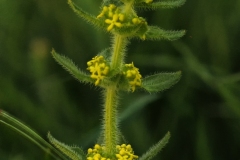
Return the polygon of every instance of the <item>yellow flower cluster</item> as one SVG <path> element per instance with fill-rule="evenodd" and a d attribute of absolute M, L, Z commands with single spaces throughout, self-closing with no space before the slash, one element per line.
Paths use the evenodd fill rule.
<path fill-rule="evenodd" d="M 135 156 L 132 148 L 131 145 L 122 144 L 120 147 L 120 145 L 116 145 L 118 146 L 116 147 L 118 152 L 118 154 L 116 154 L 117 159 L 120 160 L 133 160 L 138 158 L 138 157 L 136 154 Z"/>
<path fill-rule="evenodd" d="M 132 149 L 131 145 L 121 144 L 123 145 L 117 145 L 116 148 L 116 160 L 133 160 L 138 158 L 138 156 L 134 155 L 133 149 Z M 107 158 L 103 156 L 103 154 L 105 149 L 104 145 L 102 148 L 99 144 L 96 144 L 93 149 L 91 148 L 88 149 L 87 160 L 115 160 L 115 158 Z"/>
<path fill-rule="evenodd" d="M 108 31 L 112 30 L 114 26 L 119 27 L 119 28 L 123 26 L 122 25 L 121 21 L 125 20 L 124 19 L 124 15 L 120 13 L 119 12 L 118 14 L 119 10 L 114 4 L 110 4 L 107 8 L 107 6 L 104 6 L 102 12 L 96 17 L 99 18 L 106 16 L 104 17 L 106 17 L 105 22 L 105 23 L 109 24 L 108 28 L 107 29 Z"/>
<path fill-rule="evenodd" d="M 91 73 L 91 78 L 96 79 L 95 84 L 96 85 L 98 85 L 103 78 L 108 74 L 109 70 L 109 66 L 107 65 L 105 60 L 103 56 L 97 56 L 95 57 L 91 60 L 87 62 L 88 67 L 87 70 L 89 70 L 92 74 Z"/>
<path fill-rule="evenodd" d="M 108 158 L 106 158 L 102 156 L 102 155 L 104 148 L 105 147 L 102 147 L 98 144 L 96 144 L 93 149 L 91 148 L 88 149 L 87 160 L 111 160 Z"/>
<path fill-rule="evenodd" d="M 103 56 L 96 56 L 91 60 L 87 62 L 88 67 L 87 70 L 89 70 L 91 72 L 91 76 L 89 76 L 93 79 L 96 79 L 95 83 L 96 87 L 104 77 L 109 73 L 110 68 Z M 124 68 L 122 73 L 127 78 L 131 88 L 131 91 L 134 92 L 137 86 L 141 86 L 141 79 L 142 77 L 140 73 L 139 74 L 139 69 L 134 66 L 133 62 L 129 64 L 125 64 L 125 68 Z"/>
<path fill-rule="evenodd" d="M 118 21 L 122 15 L 123 18 L 124 16 L 125 15 L 114 14 L 112 18 L 113 19 L 107 19 L 106 18 L 105 23 L 109 24 L 108 28 L 107 29 L 108 31 L 112 30 L 114 26 L 119 27 L 119 28 L 122 27 L 122 23 L 118 22 Z"/>
<path fill-rule="evenodd" d="M 124 73 L 124 74 L 127 78 L 129 81 L 129 83 L 131 87 L 132 92 L 134 92 L 136 88 L 136 86 L 141 86 L 141 79 L 142 77 L 140 73 L 139 74 L 139 69 L 134 66 L 133 62 L 130 64 L 125 64 L 126 70 Z"/>
<path fill-rule="evenodd" d="M 126 26 L 137 25 L 141 23 L 146 23 L 146 22 L 143 18 L 134 16 L 132 15 L 128 15 L 133 18 L 128 19 L 124 14 L 125 13 L 121 13 L 121 10 L 113 4 L 108 5 L 110 6 L 104 6 L 101 12 L 97 17 L 98 18 L 102 18 L 102 16 L 105 20 L 105 23 L 108 24 L 107 31 L 111 31 L 115 26 L 119 28 L 123 27 L 124 25 Z"/>

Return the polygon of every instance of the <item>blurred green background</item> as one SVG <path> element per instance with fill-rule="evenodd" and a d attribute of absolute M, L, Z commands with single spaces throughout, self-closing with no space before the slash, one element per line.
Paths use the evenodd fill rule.
<path fill-rule="evenodd" d="M 156 11 L 139 11 L 140 15 L 146 18 L 149 23 L 169 30 L 187 29 L 187 34 L 178 41 L 171 42 L 165 41 L 149 41 L 133 40 L 129 46 L 126 61 L 130 64 L 133 60 L 143 76 L 158 72 L 165 72 L 182 71 L 182 78 L 180 82 L 167 91 L 157 94 L 149 94 L 145 92 L 121 93 L 121 105 L 119 112 L 122 118 L 120 127 L 125 138 L 133 147 L 137 155 L 141 155 L 152 145 L 162 138 L 166 132 L 170 131 L 172 136 L 169 143 L 155 159 L 170 160 L 234 160 L 239 159 L 240 137 L 240 46 L 240 0 L 235 0 L 189 0 L 182 7 L 175 9 L 164 9 Z M 58 52 L 71 58 L 82 70 L 87 67 L 86 62 L 102 50 L 108 47 L 111 41 L 108 34 L 91 26 L 74 14 L 67 4 L 66 0 L 0 0 L 0 108 L 6 111 L 24 122 L 45 138 L 49 130 L 53 136 L 67 144 L 74 144 L 82 146 L 85 150 L 93 145 L 97 140 L 101 123 L 101 116 L 102 94 L 100 89 L 80 83 L 73 78 L 54 61 L 50 53 L 52 47 Z M 4 125 L 0 123 L 0 159 L 7 160 L 28 160 L 37 159 L 41 160 L 49 158 L 45 153 L 36 146 Z M 77 4 L 87 11 L 95 15 L 99 13 L 100 0 L 76 0 Z"/>

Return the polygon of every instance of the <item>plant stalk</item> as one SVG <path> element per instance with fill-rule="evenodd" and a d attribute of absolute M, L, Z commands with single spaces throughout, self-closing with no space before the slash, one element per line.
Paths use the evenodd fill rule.
<path fill-rule="evenodd" d="M 118 140 L 118 132 L 117 125 L 118 127 L 117 121 L 117 117 L 116 119 L 117 113 L 117 95 L 116 86 L 109 86 L 106 90 L 105 96 L 106 100 L 105 103 L 104 122 L 104 141 L 106 149 L 106 153 L 111 155 L 114 154 L 114 150 L 117 144 Z"/>
<path fill-rule="evenodd" d="M 113 155 L 115 151 L 116 146 L 118 143 L 119 138 L 118 127 L 117 114 L 118 94 L 117 87 L 118 81 L 115 82 L 115 83 L 107 87 L 106 86 L 105 93 L 104 120 L 104 129 L 104 141 L 106 152 L 106 154 Z M 127 42 L 126 38 L 120 35 L 114 35 L 114 40 L 112 49 L 113 49 L 112 53 L 111 64 L 111 68 L 114 69 L 120 68 L 123 63 L 124 55 L 124 50 L 127 44 Z"/>
<path fill-rule="evenodd" d="M 114 35 L 113 49 L 113 51 L 111 61 L 111 68 L 114 69 L 121 67 L 121 66 L 123 63 L 124 53 L 125 53 L 124 51 L 127 44 L 127 40 L 124 36 L 118 35 Z"/>

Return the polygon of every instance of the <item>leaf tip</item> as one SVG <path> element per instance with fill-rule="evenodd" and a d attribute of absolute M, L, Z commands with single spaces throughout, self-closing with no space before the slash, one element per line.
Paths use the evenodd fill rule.
<path fill-rule="evenodd" d="M 180 70 L 181 71 L 178 71 L 175 73 L 181 76 L 182 75 L 182 71 Z"/>
<path fill-rule="evenodd" d="M 52 47 L 51 53 L 54 54 L 55 53 L 55 49 L 53 48 Z"/>
<path fill-rule="evenodd" d="M 166 136 L 170 138 L 171 136 L 171 134 L 169 130 L 166 134 Z"/>

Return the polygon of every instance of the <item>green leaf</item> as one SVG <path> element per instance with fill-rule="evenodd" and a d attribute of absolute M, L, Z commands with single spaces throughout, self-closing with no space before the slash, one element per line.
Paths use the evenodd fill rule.
<path fill-rule="evenodd" d="M 70 59 L 64 56 L 58 54 L 53 50 L 52 49 L 52 54 L 55 60 L 65 69 L 69 72 L 70 72 L 70 74 L 81 82 L 94 83 L 94 80 L 89 77 L 91 76 L 83 72 L 79 69 L 78 68 Z"/>
<path fill-rule="evenodd" d="M 164 8 L 174 8 L 182 6 L 186 1 L 187 0 L 174 0 L 172 1 L 165 1 L 153 2 L 148 4 L 144 3 L 137 3 L 135 7 L 143 9 L 147 9 L 154 10 Z"/>
<path fill-rule="evenodd" d="M 116 6 L 122 5 L 123 1 L 122 3 L 122 0 L 118 1 L 120 0 L 103 0 L 102 2 L 102 6 L 101 4 L 102 8 L 104 6 L 110 5 L 108 4 L 113 4 L 118 5 Z"/>
<path fill-rule="evenodd" d="M 106 24 L 102 21 L 101 21 L 94 16 L 84 11 L 74 3 L 73 4 L 72 0 L 68 0 L 68 3 L 73 11 L 79 16 L 91 24 L 98 28 L 101 28 L 105 30 L 107 29 L 103 26 Z"/>
<path fill-rule="evenodd" d="M 151 159 L 159 153 L 168 142 L 170 138 L 170 134 L 169 132 L 163 137 L 165 138 L 163 138 L 156 144 L 151 147 L 145 154 L 141 156 L 138 160 L 149 160 Z"/>
<path fill-rule="evenodd" d="M 67 156 L 73 160 L 81 160 L 85 159 L 85 155 L 86 156 L 84 153 L 81 148 L 74 146 L 72 146 L 72 147 L 65 144 L 61 142 L 60 142 L 54 138 L 52 137 L 50 133 L 48 133 L 48 137 L 50 142 L 58 149 Z"/>
<path fill-rule="evenodd" d="M 136 25 L 125 25 L 119 28 L 115 28 L 115 31 L 114 32 L 121 35 L 126 35 L 131 38 L 138 37 L 142 38 L 148 30 L 148 26 L 145 19 L 141 18 L 141 20 L 142 20 L 140 24 Z"/>
<path fill-rule="evenodd" d="M 160 40 L 164 39 L 165 40 L 169 40 L 171 41 L 176 40 L 180 38 L 185 35 L 186 30 L 172 31 L 164 30 L 158 27 L 154 26 L 149 26 L 149 28 L 145 35 L 146 36 L 146 40 Z"/>
<path fill-rule="evenodd" d="M 62 153 L 57 150 L 34 131 L 30 128 L 17 119 L 12 116 L 4 111 L 0 109 L 0 123 L 1 123 L 15 131 L 23 136 L 29 140 L 34 143 L 44 151 L 48 154 L 49 154 L 53 157 L 58 160 L 67 160 L 67 159 Z"/>
<path fill-rule="evenodd" d="M 179 70 L 178 72 L 172 73 L 160 73 L 153 75 L 147 77 L 142 80 L 142 88 L 143 88 L 149 92 L 157 92 L 162 91 L 169 88 L 175 84 L 179 81 L 181 76 L 181 72 Z"/>
<path fill-rule="evenodd" d="M 99 55 L 102 55 L 105 59 L 106 60 L 109 62 L 111 61 L 112 52 L 112 48 L 110 47 L 108 48 L 107 48 L 100 52 Z"/>

